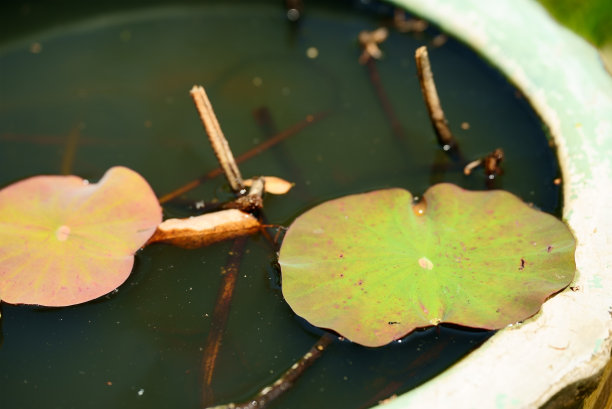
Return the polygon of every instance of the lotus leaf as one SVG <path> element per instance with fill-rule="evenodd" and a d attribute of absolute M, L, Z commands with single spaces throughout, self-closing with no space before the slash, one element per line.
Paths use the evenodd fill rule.
<path fill-rule="evenodd" d="M 551 215 L 532 208 L 510 193 L 503 191 L 471 192 L 450 184 L 438 184 L 427 190 L 421 202 L 414 204 L 411 193 L 402 189 L 389 189 L 348 196 L 320 204 L 298 217 L 288 229 L 279 254 L 284 297 L 295 312 L 316 326 L 331 329 L 353 341 L 366 346 L 381 346 L 405 336 L 416 328 L 446 323 L 486 329 L 498 329 L 534 315 L 546 299 L 570 284 L 575 272 L 575 240 L 566 225 Z"/>
<path fill-rule="evenodd" d="M 161 221 L 161 208 L 150 186 L 138 173 L 123 167 L 112 167 L 97 184 L 90 184 L 77 176 L 36 176 L 13 184 L 0 191 L 0 292 L 5 303 L 39 304 L 49 306 L 65 306 L 86 302 L 110 292 L 124 282 L 130 273 L 134 262 L 134 254 L 147 240 Z"/>

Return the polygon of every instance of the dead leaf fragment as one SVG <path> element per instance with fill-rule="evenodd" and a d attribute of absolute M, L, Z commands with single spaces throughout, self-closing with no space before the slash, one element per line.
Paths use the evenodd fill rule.
<path fill-rule="evenodd" d="M 208 245 L 217 242 L 256 233 L 260 227 L 259 221 L 252 215 L 236 209 L 229 209 L 184 219 L 170 219 L 166 220 L 158 226 L 156 231 L 147 243 L 163 242 L 186 248 L 196 248 Z"/>
<path fill-rule="evenodd" d="M 267 193 L 278 195 L 286 194 L 295 184 L 280 178 L 272 176 L 262 176 L 265 182 L 265 186 L 264 188 Z M 249 179 L 244 181 L 245 186 L 250 187 L 253 183 L 253 179 Z"/>
<path fill-rule="evenodd" d="M 359 59 L 360 64 L 364 64 L 372 58 L 375 59 L 380 59 L 383 53 L 379 47 L 379 44 L 383 43 L 387 38 L 389 33 L 387 28 L 383 27 L 378 28 L 378 29 L 371 31 L 364 30 L 359 33 L 358 40 L 359 43 L 363 49 L 363 51 Z"/>

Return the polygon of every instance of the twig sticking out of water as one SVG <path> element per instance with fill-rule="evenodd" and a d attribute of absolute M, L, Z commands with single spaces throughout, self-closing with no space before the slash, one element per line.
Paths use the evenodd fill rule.
<path fill-rule="evenodd" d="M 484 157 L 471 162 L 467 164 L 464 168 L 464 175 L 470 175 L 473 170 L 483 164 L 485 174 L 488 179 L 493 179 L 502 173 L 501 164 L 504 158 L 504 153 L 502 149 L 498 148 Z"/>
<path fill-rule="evenodd" d="M 308 115 L 304 120 L 300 121 L 286 129 L 280 132 L 273 137 L 263 142 L 244 153 L 240 155 L 236 158 L 236 163 L 241 163 L 267 150 L 300 131 L 310 125 L 327 116 L 330 112 L 320 112 L 313 115 Z M 158 198 L 161 204 L 166 203 L 197 187 L 207 180 L 219 176 L 222 172 L 222 168 L 216 168 L 197 179 L 193 180 L 173 191 Z"/>
<path fill-rule="evenodd" d="M 238 193 L 244 190 L 244 184 L 239 170 L 226 138 L 225 138 L 211 104 L 203 87 L 201 86 L 194 86 L 190 92 L 208 136 L 212 147 L 233 191 Z"/>
<path fill-rule="evenodd" d="M 464 173 L 467 177 L 476 168 L 480 166 L 484 167 L 485 179 L 485 184 L 488 189 L 495 189 L 495 181 L 496 177 L 502 174 L 503 170 L 501 167 L 501 163 L 504 158 L 504 153 L 501 148 L 497 148 L 492 152 L 481 158 L 468 163 L 464 168 Z"/>
<path fill-rule="evenodd" d="M 502 173 L 501 164 L 504 158 L 504 153 L 501 148 L 497 148 L 492 152 L 486 156 L 485 155 L 484 162 L 484 167 L 485 173 L 489 179 L 493 179 Z"/>
<path fill-rule="evenodd" d="M 465 166 L 463 171 L 466 176 L 470 175 L 472 171 L 478 167 L 482 164 L 482 158 L 479 158 L 469 163 Z"/>
<path fill-rule="evenodd" d="M 430 118 L 438 139 L 438 142 L 444 151 L 448 152 L 457 150 L 457 144 L 455 138 L 450 130 L 440 102 L 433 76 L 426 46 L 423 46 L 416 49 L 415 56 L 419 80 Z"/>
<path fill-rule="evenodd" d="M 286 371 L 273 383 L 265 387 L 256 395 L 251 399 L 245 402 L 239 403 L 231 403 L 208 408 L 209 409 L 252 409 L 256 408 L 260 409 L 266 406 L 292 386 L 297 379 L 301 376 L 305 369 L 314 363 L 322 354 L 333 339 L 332 335 L 326 334 L 321 337 L 309 351 Z"/>

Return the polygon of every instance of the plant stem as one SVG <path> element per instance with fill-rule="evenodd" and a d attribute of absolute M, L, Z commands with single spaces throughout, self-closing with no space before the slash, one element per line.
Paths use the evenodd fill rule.
<path fill-rule="evenodd" d="M 273 137 L 265 141 L 246 152 L 236 158 L 236 163 L 241 163 L 267 150 L 300 131 L 309 125 L 327 116 L 329 112 L 320 112 L 314 115 L 309 115 L 303 120 L 282 131 Z M 221 168 L 217 168 L 210 171 L 206 174 L 200 177 L 159 198 L 159 202 L 162 204 L 167 202 L 197 187 L 207 180 L 209 180 L 219 175 L 223 172 Z"/>
<path fill-rule="evenodd" d="M 450 151 L 457 150 L 457 145 L 454 137 L 448 126 L 448 123 L 442 109 L 433 76 L 426 46 L 421 46 L 416 50 L 415 55 L 419 81 L 421 86 L 422 93 L 426 104 L 431 121 L 437 136 L 438 142 L 444 151 Z"/>
<path fill-rule="evenodd" d="M 376 62 L 374 59 L 369 59 L 364 63 L 368 71 L 370 81 L 373 86 L 381 106 L 391 126 L 393 133 L 399 141 L 404 142 L 406 139 L 405 135 L 399 120 L 393 109 L 392 105 L 385 91 L 381 81 L 379 73 L 377 69 Z"/>
<path fill-rule="evenodd" d="M 260 409 L 265 407 L 284 392 L 289 389 L 308 367 L 314 363 L 322 354 L 327 347 L 333 340 L 333 335 L 325 334 L 311 347 L 309 351 L 286 371 L 273 383 L 265 387 L 256 395 L 253 398 L 241 403 L 231 403 L 207 408 L 210 409 L 251 409 L 256 408 Z"/>
<path fill-rule="evenodd" d="M 468 163 L 464 168 L 464 175 L 468 176 L 476 168 L 483 165 L 485 176 L 485 183 L 488 189 L 494 188 L 494 179 L 503 173 L 501 166 L 501 162 L 504 160 L 504 151 L 500 148 L 498 148 L 481 158 Z"/>
<path fill-rule="evenodd" d="M 213 312 L 211 325 L 204 350 L 202 365 L 203 384 L 202 389 L 202 406 L 205 407 L 214 401 L 213 393 L 211 385 L 216 362 L 228 318 L 239 268 L 247 241 L 247 237 L 241 237 L 234 240 L 225 269 L 222 270 L 223 276 L 223 281 L 219 291 Z"/>
<path fill-rule="evenodd" d="M 235 193 L 239 193 L 244 190 L 244 186 L 240 172 L 230 148 L 229 144 L 222 131 L 207 94 L 202 86 L 194 86 L 190 92 L 209 138 L 210 143 L 232 189 Z"/>

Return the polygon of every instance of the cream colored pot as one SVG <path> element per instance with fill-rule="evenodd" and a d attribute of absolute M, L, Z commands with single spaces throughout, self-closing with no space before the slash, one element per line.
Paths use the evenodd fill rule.
<path fill-rule="evenodd" d="M 564 202 L 563 217 L 577 238 L 575 291 L 568 288 L 545 303 L 540 313 L 521 324 L 502 329 L 481 347 L 434 379 L 384 405 L 384 409 L 407 408 L 500 408 L 516 408 L 561 407 L 565 403 L 580 399 L 579 392 L 597 382 L 611 353 L 612 341 L 612 78 L 605 70 L 596 50 L 586 42 L 554 21 L 539 4 L 532 0 L 393 0 L 396 4 L 440 26 L 443 30 L 468 44 L 505 74 L 526 96 L 551 131 L 557 145 L 564 183 Z"/>

